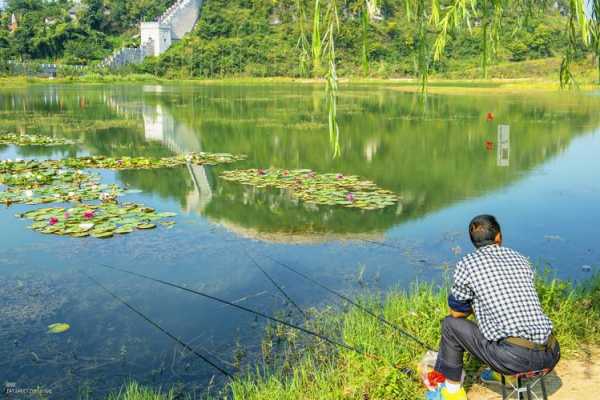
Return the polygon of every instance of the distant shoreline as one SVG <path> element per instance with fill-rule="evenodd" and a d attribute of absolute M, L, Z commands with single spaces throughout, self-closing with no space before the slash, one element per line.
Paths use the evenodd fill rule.
<path fill-rule="evenodd" d="M 325 83 L 323 79 L 282 77 L 248 77 L 213 79 L 198 78 L 194 79 L 161 78 L 152 75 L 136 74 L 126 75 L 93 75 L 78 77 L 43 78 L 39 77 L 15 76 L 0 77 L 0 84 L 4 89 L 22 87 L 34 85 L 77 84 L 87 85 L 122 84 L 168 84 L 221 85 L 294 84 L 320 85 Z M 426 92 L 444 94 L 456 94 L 456 89 L 461 89 L 460 94 L 468 94 L 536 92 L 587 92 L 600 90 L 600 85 L 590 82 L 582 82 L 578 88 L 568 89 L 561 89 L 558 80 L 528 78 L 524 78 L 460 79 L 431 78 Z M 421 91 L 420 83 L 417 79 L 405 78 L 368 78 L 350 77 L 339 79 L 340 84 L 393 85 L 388 89 L 410 93 L 417 93 Z"/>

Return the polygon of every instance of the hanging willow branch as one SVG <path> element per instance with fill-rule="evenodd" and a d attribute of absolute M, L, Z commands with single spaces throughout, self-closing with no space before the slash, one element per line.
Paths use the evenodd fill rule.
<path fill-rule="evenodd" d="M 306 23 L 306 13 L 304 7 L 304 0 L 296 0 L 296 8 L 298 21 L 299 31 L 299 37 L 297 47 L 299 50 L 299 70 L 300 76 L 304 77 L 308 75 L 309 62 L 309 58 L 310 59 L 308 50 L 309 44 L 307 37 L 305 25 Z"/>
<path fill-rule="evenodd" d="M 473 10 L 476 4 L 476 0 L 453 0 L 446 6 L 444 15 L 440 18 L 441 12 L 439 2 L 434 2 L 435 11 L 432 11 L 432 16 L 431 20 L 436 23 L 438 30 L 438 34 L 433 47 L 434 61 L 439 61 L 443 55 L 446 47 L 450 32 L 450 30 L 459 28 L 464 24 L 470 28 L 470 11 Z"/>
<path fill-rule="evenodd" d="M 574 61 L 577 48 L 580 38 L 577 32 L 580 27 L 582 36 L 581 38 L 584 44 L 589 44 L 589 34 L 587 26 L 587 21 L 584 8 L 585 7 L 584 0 L 569 0 L 569 16 L 567 24 L 567 33 L 569 44 L 566 49 L 566 51 L 560 66 L 560 82 L 561 88 L 569 88 L 578 87 L 571 69 L 572 62 Z"/>
<path fill-rule="evenodd" d="M 320 18 L 321 16 L 321 7 L 320 0 L 315 0 L 314 7 L 313 19 L 312 46 L 313 72 L 313 76 L 320 76 L 322 69 L 321 65 L 322 53 L 321 26 Z"/>
<path fill-rule="evenodd" d="M 337 158 L 341 155 L 340 136 L 339 127 L 337 121 L 337 101 L 338 83 L 336 67 L 335 44 L 335 34 L 339 28 L 339 20 L 338 15 L 337 0 L 329 0 L 326 15 L 326 32 L 324 36 L 324 46 L 327 57 L 328 70 L 326 76 L 326 86 L 328 113 L 328 119 L 330 146 L 331 146 L 333 158 Z"/>
<path fill-rule="evenodd" d="M 597 65 L 598 73 L 598 84 L 600 84 L 600 0 L 591 0 L 591 10 L 592 12 L 590 24 L 590 29 L 592 42 L 592 46 L 594 53 Z"/>
<path fill-rule="evenodd" d="M 361 26 L 362 32 L 361 38 L 362 42 L 361 63 L 363 71 L 363 75 L 367 76 L 369 72 L 368 43 L 368 29 L 371 22 L 376 19 L 381 19 L 379 6 L 377 0 L 362 0 L 360 15 L 361 19 Z"/>
<path fill-rule="evenodd" d="M 362 43 L 361 62 L 364 76 L 368 76 L 369 72 L 368 45 L 368 30 L 369 20 L 368 7 L 367 0 L 364 0 L 363 7 L 361 11 Z"/>
<path fill-rule="evenodd" d="M 428 17 L 427 12 L 429 8 L 427 4 L 427 0 L 407 0 L 406 5 L 406 12 L 408 20 L 416 25 L 416 31 L 414 40 L 417 52 L 415 61 L 416 71 L 419 76 L 421 84 L 421 93 L 425 94 L 430 72 L 430 45 L 428 41 L 428 25 L 439 18 L 439 4 L 434 0 L 431 9 L 432 17 Z"/>

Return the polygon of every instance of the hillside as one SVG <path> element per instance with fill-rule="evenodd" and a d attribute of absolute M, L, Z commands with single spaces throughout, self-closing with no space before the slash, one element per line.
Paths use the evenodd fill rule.
<path fill-rule="evenodd" d="M 135 37 L 139 34 L 138 21 L 153 19 L 167 8 L 172 0 L 135 0 L 131 1 L 109 0 L 82 0 L 79 5 L 70 0 L 59 0 L 51 2 L 43 0 L 9 0 L 7 9 L 0 14 L 0 60 L 36 60 L 74 64 L 89 64 L 102 59 L 115 49 L 136 41 Z M 16 27 L 11 27 L 13 13 L 16 19 Z"/>
<path fill-rule="evenodd" d="M 148 59 L 142 66 L 131 68 L 128 72 L 144 72 L 165 77 L 281 76 L 303 76 L 299 68 L 300 49 L 299 44 L 300 30 L 303 25 L 310 46 L 314 11 L 312 1 L 303 0 L 306 17 L 300 20 L 296 1 L 250 0 L 206 0 L 196 29 L 158 59 Z M 170 0 L 136 0 L 124 2 L 115 0 L 83 0 L 79 6 L 68 0 L 59 0 L 49 3 L 44 0 L 9 0 L 7 9 L 0 18 L 0 60 L 36 60 L 72 64 L 94 64 L 119 47 L 139 43 L 138 21 L 153 19 L 169 6 Z M 366 43 L 369 66 L 368 77 L 409 77 L 415 75 L 419 46 L 418 27 L 408 19 L 404 0 L 385 0 L 380 2 L 380 17 L 370 22 L 365 34 L 363 30 L 360 0 L 348 0 L 340 6 L 340 29 L 336 36 L 336 46 L 339 76 L 365 76 L 361 65 L 363 44 Z M 497 28 L 489 63 L 510 70 L 510 65 L 521 61 L 552 59 L 562 56 L 567 45 L 565 7 L 560 1 L 544 9 L 537 8 L 526 15 L 518 8 L 504 10 L 501 24 Z M 430 62 L 432 73 L 455 77 L 464 71 L 469 71 L 469 77 L 476 76 L 481 62 L 482 42 L 481 20 L 473 19 L 470 28 L 451 32 L 444 58 L 438 62 Z M 431 44 L 437 32 L 430 29 L 425 38 L 427 54 L 431 54 Z M 18 25 L 11 31 L 11 17 L 14 12 Z M 576 56 L 581 58 L 586 54 L 581 48 Z M 321 8 L 321 20 L 326 18 Z"/>
<path fill-rule="evenodd" d="M 208 0 L 203 7 L 201 19 L 194 32 L 157 60 L 149 60 L 143 68 L 144 72 L 167 76 L 215 77 L 236 75 L 253 76 L 299 76 L 299 44 L 300 28 L 296 6 L 291 2 L 224 0 Z M 556 57 L 562 55 L 567 45 L 565 30 L 566 19 L 557 7 L 550 7 L 522 18 L 519 10 L 508 10 L 498 31 L 497 50 L 492 57 L 492 63 L 518 62 Z M 381 20 L 371 21 L 367 33 L 367 48 L 370 67 L 369 75 L 378 77 L 409 76 L 414 75 L 418 45 L 415 24 L 407 20 L 405 2 L 398 0 L 388 0 L 381 3 Z M 340 31 L 336 38 L 336 47 L 340 75 L 361 75 L 362 30 L 359 1 L 347 1 L 340 11 Z M 474 68 L 480 65 L 481 43 L 481 28 L 475 20 L 472 29 L 453 32 L 449 41 L 445 59 L 433 65 L 434 72 L 443 73 Z M 304 28 L 310 43 L 312 28 L 312 2 L 305 1 L 306 18 Z M 436 32 L 429 32 L 428 41 L 434 38 Z"/>

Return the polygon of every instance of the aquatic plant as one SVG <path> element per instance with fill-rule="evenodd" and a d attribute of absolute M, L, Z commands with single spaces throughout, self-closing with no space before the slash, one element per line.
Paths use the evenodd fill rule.
<path fill-rule="evenodd" d="M 307 203 L 355 208 L 366 210 L 372 210 L 381 209 L 396 204 L 399 199 L 393 192 L 382 189 L 372 182 L 363 180 L 356 176 L 348 176 L 333 173 L 319 174 L 307 169 L 292 170 L 274 169 L 250 169 L 226 171 L 220 175 L 222 179 L 260 188 L 270 187 L 288 190 L 295 197 Z"/>
<path fill-rule="evenodd" d="M 76 169 L 110 169 L 117 170 L 140 169 L 171 168 L 182 166 L 188 163 L 196 165 L 213 165 L 236 162 L 246 158 L 242 155 L 234 155 L 226 153 L 206 153 L 202 152 L 170 157 L 155 158 L 147 157 L 117 157 L 93 156 L 73 158 L 69 158 L 58 160 L 46 160 L 42 161 L 36 160 L 6 160 L 0 161 L 0 173 L 9 173 L 67 168 Z"/>
<path fill-rule="evenodd" d="M 8 187 L 0 193 L 0 203 L 9 206 L 13 204 L 26 204 L 31 205 L 73 201 L 80 202 L 84 200 L 100 200 L 104 202 L 114 201 L 116 197 L 125 194 L 125 190 L 116 185 L 101 184 L 99 175 L 86 173 L 78 170 L 49 169 L 11 174 L 0 174 L 0 183 Z"/>
<path fill-rule="evenodd" d="M 34 172 L 31 171 L 19 173 L 8 173 L 0 174 L 0 184 L 8 186 L 16 186 L 20 188 L 27 189 L 39 187 L 43 185 L 62 184 L 70 183 L 77 184 L 92 181 L 97 181 L 99 176 L 76 170 L 52 169 L 44 169 Z"/>
<path fill-rule="evenodd" d="M 21 146 L 48 146 L 71 145 L 79 143 L 79 142 L 63 138 L 57 138 L 49 136 L 24 134 L 6 133 L 0 133 L 0 145 L 5 145 L 7 144 Z"/>
<path fill-rule="evenodd" d="M 137 203 L 131 203 L 117 204 L 105 203 L 96 205 L 81 205 L 67 209 L 63 208 L 44 208 L 32 210 L 16 215 L 20 218 L 31 219 L 33 223 L 30 228 L 40 233 L 80 237 L 91 236 L 97 238 L 109 238 L 116 234 L 127 234 L 139 230 L 156 229 L 156 222 L 164 219 L 174 217 L 176 213 L 166 212 L 158 213 L 153 209 Z M 172 225 L 172 221 L 161 221 L 160 223 L 166 226 Z"/>
<path fill-rule="evenodd" d="M 25 204 L 30 205 L 54 203 L 67 202 L 79 202 L 88 200 L 100 200 L 104 202 L 109 202 L 126 192 L 117 185 L 113 185 L 101 184 L 95 180 L 83 183 L 75 184 L 55 184 L 28 189 L 24 188 L 9 188 L 0 192 L 0 203 L 9 206 L 13 204 Z"/>

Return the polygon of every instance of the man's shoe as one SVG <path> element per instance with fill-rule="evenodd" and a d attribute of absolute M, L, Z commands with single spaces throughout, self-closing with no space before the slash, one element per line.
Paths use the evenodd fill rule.
<path fill-rule="evenodd" d="M 485 384 L 497 385 L 502 386 L 502 375 L 499 373 L 487 367 L 480 375 L 481 381 Z M 506 386 L 510 386 L 516 383 L 516 379 L 511 376 L 505 376 L 505 380 Z"/>
<path fill-rule="evenodd" d="M 444 383 L 437 388 L 437 389 L 432 391 L 428 391 L 426 395 L 426 400 L 467 400 L 466 392 L 462 386 L 460 390 L 454 393 L 449 393 Z"/>

